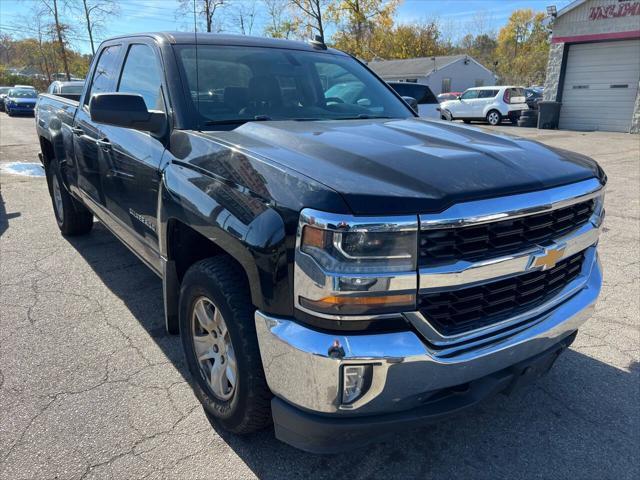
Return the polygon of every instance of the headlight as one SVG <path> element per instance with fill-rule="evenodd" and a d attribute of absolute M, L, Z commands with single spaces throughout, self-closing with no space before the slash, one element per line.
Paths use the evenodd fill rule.
<path fill-rule="evenodd" d="M 417 267 L 418 221 L 416 216 L 400 217 L 359 217 L 332 214 L 306 209 L 301 213 L 296 253 L 295 286 L 296 306 L 310 313 L 341 317 L 350 316 L 377 315 L 403 311 L 415 308 L 417 281 Z"/>

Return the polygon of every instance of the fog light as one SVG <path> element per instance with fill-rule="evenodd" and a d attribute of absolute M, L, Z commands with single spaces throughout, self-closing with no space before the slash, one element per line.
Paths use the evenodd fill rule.
<path fill-rule="evenodd" d="M 366 391 L 370 383 L 372 365 L 345 365 L 343 368 L 342 404 L 350 404 L 362 396 Z"/>

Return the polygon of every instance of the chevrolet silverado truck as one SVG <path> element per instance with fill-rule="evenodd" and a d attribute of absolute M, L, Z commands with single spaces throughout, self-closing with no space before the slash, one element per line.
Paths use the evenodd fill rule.
<path fill-rule="evenodd" d="M 604 213 L 605 174 L 593 159 L 511 136 L 491 134 L 459 124 L 419 118 L 402 98 L 357 59 L 322 44 L 213 34 L 152 33 L 113 38 L 100 45 L 79 101 L 45 94 L 38 99 L 36 122 L 55 218 L 63 235 L 89 234 L 95 217 L 162 279 L 167 331 L 180 335 L 195 392 L 207 413 L 224 428 L 240 435 L 274 424 L 276 438 L 310 452 L 335 452 L 362 445 L 388 433 L 443 419 L 500 392 L 506 393 L 546 372 L 592 313 L 603 279 L 596 249 Z M 348 98 L 335 97 L 333 85 L 360 82 L 359 95 Z"/>

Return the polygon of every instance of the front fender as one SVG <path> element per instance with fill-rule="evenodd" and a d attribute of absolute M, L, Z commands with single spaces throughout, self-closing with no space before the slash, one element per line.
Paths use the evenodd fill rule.
<path fill-rule="evenodd" d="M 289 282 L 285 223 L 282 217 L 270 204 L 238 186 L 182 165 L 171 163 L 165 169 L 161 186 L 159 209 L 159 235 L 161 255 L 171 261 L 167 243 L 167 226 L 171 220 L 177 220 L 187 225 L 209 240 L 236 260 L 244 269 L 250 284 L 252 302 L 257 308 L 269 311 L 278 311 L 285 315 L 290 308 L 289 293 L 291 289 Z"/>

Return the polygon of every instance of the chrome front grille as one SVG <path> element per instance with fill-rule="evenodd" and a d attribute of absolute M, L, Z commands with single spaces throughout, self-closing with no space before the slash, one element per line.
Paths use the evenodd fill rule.
<path fill-rule="evenodd" d="M 439 333 L 446 336 L 456 335 L 497 323 L 537 307 L 555 296 L 580 274 L 585 256 L 583 251 L 560 262 L 554 267 L 545 271 L 538 271 L 463 289 L 428 294 L 420 297 L 419 310 Z"/>
<path fill-rule="evenodd" d="M 604 216 L 604 188 L 598 180 L 593 179 L 561 187 L 507 197 L 455 204 L 441 213 L 420 215 L 417 310 L 404 315 L 422 335 L 434 351 L 443 356 L 496 341 L 530 327 L 581 289 L 597 259 L 595 248 Z"/>
<path fill-rule="evenodd" d="M 560 237 L 578 228 L 588 222 L 595 209 L 595 199 L 590 199 L 585 201 L 547 212 L 495 222 L 458 228 L 436 228 L 421 231 L 419 242 L 419 266 L 429 266 L 462 260 L 475 261 L 519 252 Z"/>

